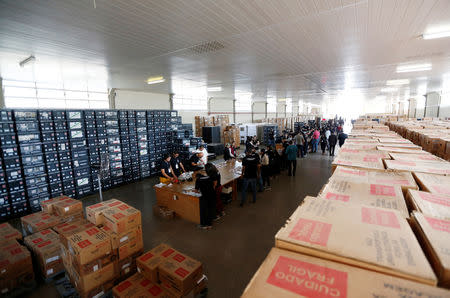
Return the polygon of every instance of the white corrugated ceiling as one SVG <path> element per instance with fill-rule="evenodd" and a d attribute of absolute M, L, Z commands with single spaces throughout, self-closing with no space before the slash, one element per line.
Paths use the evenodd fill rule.
<path fill-rule="evenodd" d="M 450 38 L 425 40 L 418 37 L 424 32 L 450 26 L 450 0 L 370 0 L 366 1 L 334 0 L 165 0 L 95 0 L 80 0 L 1 0 L 0 5 L 0 73 L 4 78 L 45 80 L 47 75 L 52 76 L 50 69 L 63 69 L 63 76 L 75 79 L 95 79 L 102 75 L 108 77 L 110 87 L 144 90 L 167 93 L 173 91 L 174 80 L 185 80 L 199 86 L 223 86 L 223 91 L 218 95 L 232 97 L 235 90 L 251 91 L 256 98 L 265 98 L 268 94 L 317 101 L 326 96 L 333 96 L 346 88 L 355 88 L 371 97 L 377 95 L 389 79 L 409 78 L 410 85 L 399 88 L 397 92 L 403 95 L 407 87 L 413 96 L 420 85 L 426 83 L 428 91 L 441 89 L 443 82 L 443 75 L 450 71 Z M 399 74 L 394 71 L 398 63 L 432 62 L 433 71 Z M 32 72 L 17 69 L 18 61 L 32 54 L 37 57 L 36 65 Z M 149 86 L 145 84 L 146 77 L 162 75 L 167 79 L 165 83 Z M 79 72 L 66 70 L 77 63 L 84 65 Z M 194 47 L 211 41 L 203 47 Z"/>

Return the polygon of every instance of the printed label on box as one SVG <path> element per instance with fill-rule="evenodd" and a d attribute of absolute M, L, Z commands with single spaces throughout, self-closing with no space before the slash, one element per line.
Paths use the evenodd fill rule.
<path fill-rule="evenodd" d="M 189 274 L 189 271 L 185 270 L 186 269 L 179 267 L 181 268 L 179 268 L 176 270 L 175 271 L 176 274 L 184 278 L 186 276 Z"/>
<path fill-rule="evenodd" d="M 382 184 L 384 183 L 388 184 L 403 185 L 411 185 L 411 183 L 406 179 L 375 179 L 375 181 L 374 182 Z"/>
<path fill-rule="evenodd" d="M 379 157 L 375 156 L 365 156 L 363 159 L 364 162 L 377 162 L 379 159 Z"/>
<path fill-rule="evenodd" d="M 93 228 L 86 230 L 86 233 L 90 236 L 94 235 L 98 233 L 99 233 L 99 229 L 98 231 L 96 228 Z"/>
<path fill-rule="evenodd" d="M 395 189 L 393 186 L 376 184 L 371 184 L 370 187 L 370 193 L 371 195 L 384 196 L 395 196 Z"/>
<path fill-rule="evenodd" d="M 354 170 L 341 169 L 340 172 L 353 175 L 362 176 L 366 176 L 367 173 L 366 172 L 362 172 L 357 170 L 352 171 Z"/>
<path fill-rule="evenodd" d="M 161 294 L 162 293 L 162 289 L 159 287 L 155 285 L 148 290 L 148 291 L 151 295 L 156 297 L 157 296 Z"/>
<path fill-rule="evenodd" d="M 372 208 L 363 207 L 361 211 L 362 218 L 362 222 L 365 223 L 371 224 L 388 227 L 397 228 L 401 228 L 396 215 L 394 212 L 390 211 L 381 210 Z"/>
<path fill-rule="evenodd" d="M 441 197 L 436 195 L 432 193 L 420 192 L 419 194 L 422 199 L 430 202 L 450 207 L 450 197 Z"/>
<path fill-rule="evenodd" d="M 80 241 L 82 242 L 78 242 L 78 246 L 81 248 L 84 248 L 92 244 L 87 238 L 86 240 Z"/>
<path fill-rule="evenodd" d="M 326 199 L 339 201 L 348 202 L 350 200 L 350 196 L 349 195 L 345 195 L 339 194 L 328 192 L 325 197 Z"/>
<path fill-rule="evenodd" d="M 282 256 L 280 256 L 277 261 L 268 278 L 267 283 L 286 290 L 301 296 L 308 297 L 347 297 L 347 273 L 345 272 L 332 269 Z"/>
<path fill-rule="evenodd" d="M 127 206 L 129 205 L 124 204 L 118 207 L 117 208 L 121 210 L 125 210 L 131 207 Z"/>
<path fill-rule="evenodd" d="M 167 257 L 171 255 L 174 251 L 173 249 L 168 249 L 161 254 L 163 257 Z"/>
<path fill-rule="evenodd" d="M 424 216 L 425 218 L 433 229 L 443 231 L 449 233 L 450 233 L 450 221 L 441 219 L 432 218 Z"/>
<path fill-rule="evenodd" d="M 122 292 L 131 286 L 133 284 L 129 281 L 127 280 L 118 285 L 116 289 L 117 289 L 118 292 Z"/>
<path fill-rule="evenodd" d="M 289 238 L 323 246 L 326 246 L 331 230 L 332 225 L 327 223 L 306 219 L 300 219 L 289 234 Z"/>
<path fill-rule="evenodd" d="M 398 160 L 392 160 L 394 161 L 390 161 L 394 164 L 409 166 L 416 166 L 416 163 L 410 161 Z"/>
<path fill-rule="evenodd" d="M 430 187 L 432 188 L 431 189 L 437 192 L 437 193 L 444 194 L 450 194 L 450 187 L 446 186 L 434 185 Z"/>
<path fill-rule="evenodd" d="M 151 253 L 149 252 L 145 254 L 140 257 L 140 260 L 144 262 L 153 257 L 154 255 Z"/>
<path fill-rule="evenodd" d="M 186 258 L 180 254 L 176 254 L 173 258 L 175 260 L 179 262 L 181 262 L 185 260 Z"/>
<path fill-rule="evenodd" d="M 119 219 L 125 217 L 125 215 L 121 213 L 117 213 L 113 215 L 114 218 Z"/>

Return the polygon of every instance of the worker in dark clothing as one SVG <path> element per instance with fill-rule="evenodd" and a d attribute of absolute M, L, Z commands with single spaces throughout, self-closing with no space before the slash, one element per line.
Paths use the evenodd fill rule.
<path fill-rule="evenodd" d="M 223 157 L 224 155 L 224 160 L 227 161 L 231 159 L 235 158 L 235 156 L 231 147 L 230 148 L 230 144 L 227 143 L 225 147 Z"/>
<path fill-rule="evenodd" d="M 333 132 L 330 136 L 328 142 L 329 140 L 329 152 L 330 156 L 334 156 L 335 147 L 337 142 L 337 137 L 335 132 Z"/>
<path fill-rule="evenodd" d="M 242 161 L 242 173 L 243 179 L 242 196 L 240 206 L 241 207 L 243 206 L 246 200 L 248 187 L 250 184 L 253 194 L 253 203 L 257 202 L 256 201 L 256 194 L 257 190 L 256 188 L 257 178 L 259 177 L 260 165 L 259 158 L 254 155 L 250 149 L 246 153 L 246 157 Z"/>
<path fill-rule="evenodd" d="M 194 153 L 189 160 L 189 165 L 190 171 L 194 171 L 201 170 L 203 165 L 201 159 L 203 157 L 203 153 L 199 151 L 195 152 Z"/>
<path fill-rule="evenodd" d="M 205 166 L 205 170 L 207 174 L 210 178 L 212 180 L 216 196 L 216 200 L 213 205 L 210 201 L 209 207 L 211 212 L 215 215 L 213 219 L 213 220 L 217 220 L 221 218 L 221 217 L 225 215 L 223 203 L 221 197 L 222 189 L 221 180 L 221 176 L 216 166 L 211 163 L 207 163 Z"/>
<path fill-rule="evenodd" d="M 321 135 L 320 140 L 320 144 L 322 152 L 322 155 L 325 155 L 326 149 L 328 145 L 328 143 L 325 133 L 324 133 L 322 134 Z"/>
<path fill-rule="evenodd" d="M 344 132 L 340 132 L 338 136 L 339 143 L 339 147 L 342 147 L 344 145 L 345 141 L 346 140 L 348 136 Z"/>
<path fill-rule="evenodd" d="M 179 176 L 186 171 L 181 160 L 177 151 L 173 152 L 173 153 L 170 161 L 172 169 L 175 175 L 176 176 L 178 177 Z"/>
<path fill-rule="evenodd" d="M 215 205 L 216 199 L 216 195 L 213 180 L 208 176 L 203 175 L 199 173 L 196 175 L 195 189 L 201 193 L 201 197 L 199 198 L 200 212 L 200 224 L 198 227 L 202 229 L 212 229 L 212 222 L 215 217 L 215 207 L 213 211 L 212 205 L 216 206 Z"/>
<path fill-rule="evenodd" d="M 166 184 L 177 181 L 177 177 L 174 173 L 171 164 L 171 157 L 169 154 L 165 154 L 161 163 L 160 178 L 160 182 L 162 183 L 166 183 Z"/>
<path fill-rule="evenodd" d="M 286 149 L 286 153 L 288 172 L 288 176 L 292 176 L 291 175 L 295 176 L 297 163 L 296 157 L 297 159 L 297 152 L 298 150 L 296 145 L 294 145 L 292 141 L 289 141 L 289 145 Z"/>

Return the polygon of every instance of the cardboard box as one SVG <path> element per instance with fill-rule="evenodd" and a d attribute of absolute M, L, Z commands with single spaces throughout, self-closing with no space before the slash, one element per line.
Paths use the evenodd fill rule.
<path fill-rule="evenodd" d="M 110 208 L 103 211 L 104 225 L 110 229 L 117 234 L 121 234 L 132 229 L 137 227 L 141 225 L 141 212 L 138 210 L 124 203 Z"/>
<path fill-rule="evenodd" d="M 366 183 L 370 183 L 388 185 L 399 185 L 405 193 L 409 189 L 419 189 L 411 173 L 407 172 L 379 171 L 373 171 L 361 169 L 351 168 L 342 166 L 338 166 L 330 179 L 334 179 L 349 180 L 353 182 Z"/>
<path fill-rule="evenodd" d="M 61 244 L 58 238 L 54 239 L 49 239 L 42 242 L 37 243 L 32 246 L 35 256 L 43 277 L 48 278 L 63 271 L 64 267 L 63 262 L 61 256 L 61 250 L 60 246 Z"/>
<path fill-rule="evenodd" d="M 146 297 L 174 298 L 165 291 L 157 284 L 153 283 L 142 275 L 137 273 L 132 276 L 119 284 L 113 288 L 113 298 L 123 298 Z"/>
<path fill-rule="evenodd" d="M 65 216 L 78 213 L 82 213 L 83 211 L 82 203 L 81 201 L 69 198 L 69 199 L 64 200 L 60 201 L 57 202 L 52 205 L 53 213 L 59 216 Z"/>
<path fill-rule="evenodd" d="M 114 199 L 113 199 L 106 201 L 89 206 L 87 206 L 85 210 L 86 215 L 86 219 L 91 222 L 95 225 L 100 225 L 104 224 L 103 211 L 111 207 L 122 204 L 122 202 L 118 200 Z"/>
<path fill-rule="evenodd" d="M 142 250 L 132 255 L 119 261 L 119 266 L 118 268 L 119 272 L 119 276 L 122 280 L 129 277 L 137 272 L 136 258 L 141 255 L 142 255 Z"/>
<path fill-rule="evenodd" d="M 409 190 L 407 196 L 410 205 L 413 209 L 418 211 L 426 215 L 450 220 L 450 195 L 432 193 L 414 190 Z"/>
<path fill-rule="evenodd" d="M 62 218 L 49 214 L 42 211 L 21 217 L 21 221 L 23 229 L 28 233 L 31 234 L 35 233 L 39 231 L 51 228 L 63 222 Z"/>
<path fill-rule="evenodd" d="M 11 240 L 0 243 L 0 293 L 4 296 L 9 297 L 8 293 L 12 292 L 16 288 L 25 287 L 30 287 L 34 281 L 34 274 L 31 255 L 29 251 L 15 240 L 11 239 Z"/>
<path fill-rule="evenodd" d="M 41 206 L 43 211 L 49 214 L 52 214 L 53 212 L 53 205 L 56 203 L 67 200 L 71 199 L 70 197 L 66 196 L 60 196 L 51 199 L 40 202 Z"/>
<path fill-rule="evenodd" d="M 353 182 L 352 180 L 343 178 L 336 178 L 330 180 L 324 187 L 318 197 L 329 200 L 338 201 L 348 204 L 366 205 L 395 210 L 399 211 L 405 218 L 409 217 L 407 206 L 404 199 L 401 187 L 397 185 L 388 185 L 369 183 L 365 183 Z"/>
<path fill-rule="evenodd" d="M 118 269 L 117 271 L 118 265 L 116 260 L 104 266 L 93 272 L 86 274 L 80 274 L 75 270 L 70 270 L 70 274 L 73 279 L 74 284 L 78 291 L 83 292 L 88 292 L 93 290 L 105 283 L 116 278 L 118 274 Z"/>
<path fill-rule="evenodd" d="M 349 147 L 345 148 L 342 148 L 339 150 L 338 157 L 344 159 L 354 159 L 358 158 L 363 160 L 364 161 L 373 161 L 381 158 L 382 159 L 391 159 L 391 158 L 388 152 L 375 150 L 365 150 L 353 149 Z"/>
<path fill-rule="evenodd" d="M 68 249 L 71 255 L 76 262 L 81 265 L 87 264 L 95 260 L 104 256 L 112 253 L 110 238 L 107 234 L 102 232 L 99 228 L 93 227 L 80 232 L 78 232 L 70 236 L 68 240 Z"/>
<path fill-rule="evenodd" d="M 0 243 L 12 240 L 22 240 L 22 233 L 21 233 L 16 229 L 12 227 L 9 223 L 5 222 L 5 223 L 0 224 Z"/>
<path fill-rule="evenodd" d="M 397 160 L 416 161 L 416 160 L 423 161 L 441 161 L 443 160 L 434 155 L 430 154 L 423 154 L 417 153 L 419 154 L 403 153 L 389 153 L 392 159 Z"/>
<path fill-rule="evenodd" d="M 76 221 L 63 223 L 52 228 L 59 236 L 59 238 L 62 244 L 67 248 L 68 248 L 67 242 L 68 238 L 69 237 L 75 233 L 85 230 L 94 226 L 95 225 L 89 222 L 84 219 Z"/>
<path fill-rule="evenodd" d="M 450 163 L 445 161 L 416 161 L 394 160 L 384 160 L 387 169 L 399 171 L 419 172 L 433 174 L 446 175 L 450 175 Z"/>
<path fill-rule="evenodd" d="M 291 216 L 284 227 L 279 230 L 275 237 L 276 247 L 339 262 L 426 284 L 436 285 L 437 280 L 414 234 L 404 216 L 397 211 L 361 205 L 354 205 L 316 198 L 307 197 Z"/>
<path fill-rule="evenodd" d="M 155 283 L 159 283 L 158 267 L 161 262 L 166 259 L 176 254 L 178 252 L 166 244 L 163 243 L 140 256 L 136 259 L 138 270 L 138 272 L 144 275 L 148 279 Z"/>
<path fill-rule="evenodd" d="M 80 298 L 92 298 L 103 297 L 107 297 L 110 295 L 109 292 L 113 287 L 115 283 L 115 278 L 111 280 L 107 281 L 96 287 L 95 288 L 88 291 L 83 291 L 79 289 L 77 291 Z"/>
<path fill-rule="evenodd" d="M 114 233 L 109 227 L 105 226 L 100 229 L 104 232 L 110 237 L 112 249 L 118 251 L 118 256 L 119 260 L 126 258 L 142 250 L 143 248 L 143 244 L 142 229 L 140 225 L 130 230 L 120 234 Z"/>
<path fill-rule="evenodd" d="M 433 267 L 439 281 L 439 285 L 445 287 L 450 288 L 450 245 L 449 241 L 450 237 L 450 219 L 441 219 L 424 215 L 418 212 L 413 212 L 412 221 L 412 226 L 415 228 L 418 238 L 422 241 L 424 250 L 427 255 L 429 260 Z"/>
<path fill-rule="evenodd" d="M 356 168 L 370 169 L 377 170 L 383 170 L 385 169 L 382 158 L 366 158 L 359 156 L 354 156 L 347 154 L 344 155 L 340 156 L 336 156 L 332 163 L 332 167 L 333 171 L 338 166 L 346 166 Z"/>
<path fill-rule="evenodd" d="M 32 249 L 34 245 L 53 239 L 58 239 L 59 237 L 57 233 L 50 229 L 46 229 L 25 237 L 24 240 L 25 245 L 31 249 Z"/>
<path fill-rule="evenodd" d="M 395 153 L 410 154 L 429 154 L 427 155 L 431 154 L 427 152 L 417 148 L 403 148 L 395 147 L 381 146 L 377 146 L 377 150 L 382 151 Z"/>
<path fill-rule="evenodd" d="M 398 278 L 327 260 L 275 248 L 272 249 L 245 289 L 242 298 L 258 297 L 284 297 L 288 298 L 301 297 L 352 297 L 356 298 L 367 297 L 407 297 L 411 298 L 430 297 L 448 297 L 449 293 L 447 290 L 429 286 Z"/>
<path fill-rule="evenodd" d="M 196 285 L 196 283 L 202 275 L 203 273 L 202 263 L 179 252 L 176 252 L 175 254 L 167 258 L 160 263 L 158 267 L 159 277 L 162 283 L 170 284 L 170 291 L 177 295 L 185 295 L 192 291 Z"/>
<path fill-rule="evenodd" d="M 433 193 L 450 195 L 450 177 L 446 176 L 431 174 L 415 172 L 413 174 L 415 178 L 421 189 Z"/>

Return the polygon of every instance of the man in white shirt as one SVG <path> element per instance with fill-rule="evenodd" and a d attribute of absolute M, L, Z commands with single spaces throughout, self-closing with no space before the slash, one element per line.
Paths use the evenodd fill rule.
<path fill-rule="evenodd" d="M 203 157 L 201 157 L 201 162 L 202 160 L 203 165 L 206 165 L 208 160 L 208 153 L 206 148 L 202 145 L 201 145 L 198 150 L 203 153 Z"/>

